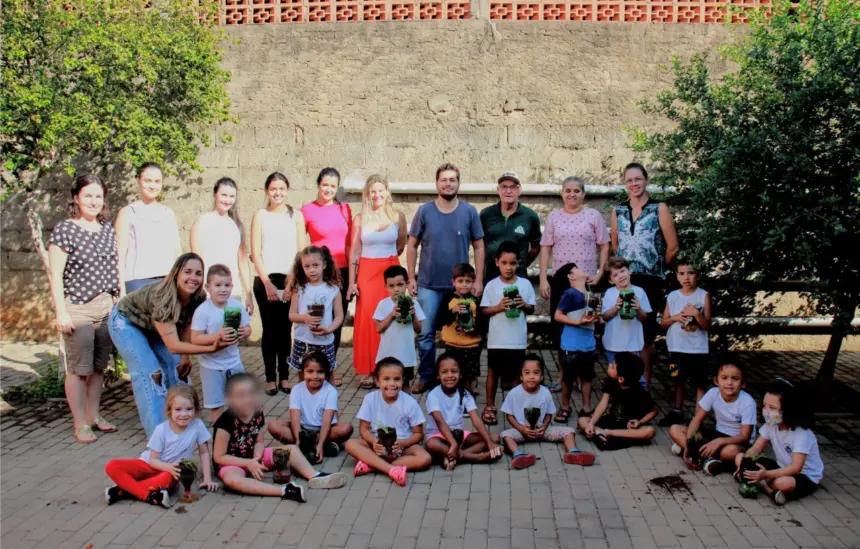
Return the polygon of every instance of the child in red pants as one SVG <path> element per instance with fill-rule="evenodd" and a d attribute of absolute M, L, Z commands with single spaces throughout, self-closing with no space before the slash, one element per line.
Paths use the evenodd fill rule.
<path fill-rule="evenodd" d="M 107 474 L 116 484 L 106 489 L 105 494 L 106 503 L 110 505 L 122 499 L 135 498 L 154 505 L 169 508 L 168 490 L 175 486 L 180 474 L 180 462 L 193 456 L 194 446 L 198 448 L 203 477 L 201 486 L 211 491 L 217 490 L 219 485 L 211 479 L 211 461 L 208 442 L 211 436 L 198 416 L 201 408 L 199 398 L 194 389 L 188 385 L 180 384 L 169 389 L 167 397 L 167 414 L 169 419 L 156 427 L 145 451 L 136 459 L 117 459 L 109 461 L 105 468 Z"/>

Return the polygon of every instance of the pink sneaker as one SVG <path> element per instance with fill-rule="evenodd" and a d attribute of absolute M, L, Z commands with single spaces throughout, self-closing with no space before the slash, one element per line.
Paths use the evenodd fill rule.
<path fill-rule="evenodd" d="M 371 468 L 364 462 L 359 460 L 354 468 L 353 472 L 355 477 L 363 476 L 371 472 Z"/>
<path fill-rule="evenodd" d="M 407 468 L 404 466 L 395 466 L 390 469 L 389 473 L 389 477 L 396 482 L 399 486 L 405 487 L 407 483 Z"/>

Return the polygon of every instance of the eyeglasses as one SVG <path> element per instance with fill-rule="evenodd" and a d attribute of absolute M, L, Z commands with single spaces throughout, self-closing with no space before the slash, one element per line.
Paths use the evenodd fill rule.
<path fill-rule="evenodd" d="M 499 187 L 498 187 L 500 191 L 505 192 L 511 191 L 512 192 L 520 188 L 520 185 L 499 185 Z"/>

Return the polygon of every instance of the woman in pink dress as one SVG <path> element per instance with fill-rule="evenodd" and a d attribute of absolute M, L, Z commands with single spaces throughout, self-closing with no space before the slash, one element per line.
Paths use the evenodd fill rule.
<path fill-rule="evenodd" d="M 562 209 L 553 210 L 547 218 L 541 240 L 540 267 L 540 292 L 543 298 L 550 300 L 550 313 L 553 318 L 561 295 L 570 285 L 566 277 L 548 277 L 548 269 L 551 263 L 553 274 L 569 263 L 573 263 L 591 275 L 587 283 L 592 286 L 598 284 L 604 273 L 609 254 L 610 237 L 601 214 L 596 209 L 585 206 L 585 182 L 579 177 L 569 177 L 563 180 L 561 194 L 564 204 Z M 555 323 L 552 335 L 555 348 L 559 348 L 559 341 L 561 326 Z"/>
<path fill-rule="evenodd" d="M 318 247 L 327 246 L 341 275 L 342 284 L 341 293 L 345 315 L 348 304 L 346 297 L 348 274 L 348 261 L 352 236 L 352 215 L 349 205 L 341 202 L 335 198 L 340 182 L 340 174 L 336 169 L 330 167 L 322 169 L 317 178 L 318 194 L 317 199 L 301 207 L 310 244 Z M 341 339 L 341 327 L 334 332 L 334 344 L 336 353 Z M 339 387 L 342 380 L 335 374 L 334 384 Z"/>

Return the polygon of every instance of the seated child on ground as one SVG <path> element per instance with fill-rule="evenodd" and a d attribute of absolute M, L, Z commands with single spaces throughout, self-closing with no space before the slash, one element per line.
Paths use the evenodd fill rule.
<path fill-rule="evenodd" d="M 247 339 L 251 335 L 250 316 L 241 302 L 231 297 L 233 285 L 230 269 L 224 265 L 216 264 L 209 268 L 205 287 L 210 297 L 195 310 L 191 324 L 191 343 L 204 346 L 211 345 L 220 339 L 225 342 Z M 211 422 L 215 422 L 223 411 L 225 403 L 225 381 L 231 376 L 245 371 L 241 359 L 238 345 L 230 345 L 215 352 L 197 355 L 200 363 L 199 372 L 203 396 L 203 407 L 210 410 Z M 236 334 L 232 329 L 224 326 L 224 310 L 229 307 L 240 310 L 240 326 Z"/>
<path fill-rule="evenodd" d="M 640 357 L 630 353 L 617 353 L 615 362 L 609 365 L 608 378 L 603 385 L 603 395 L 592 417 L 579 417 L 578 425 L 589 439 L 594 439 L 595 444 L 602 450 L 608 450 L 626 447 L 634 443 L 650 440 L 656 435 L 655 427 L 647 425 L 657 414 L 657 408 L 652 398 L 638 382 L 644 370 L 644 362 Z"/>
<path fill-rule="evenodd" d="M 820 454 L 816 437 L 810 429 L 812 422 L 811 407 L 802 401 L 798 392 L 789 382 L 779 379 L 769 388 L 764 397 L 762 412 L 765 422 L 759 431 L 760 436 L 746 454 L 737 453 L 735 461 L 740 474 L 742 458 L 752 455 L 758 470 L 744 472 L 744 481 L 757 484 L 779 505 L 783 505 L 789 499 L 796 499 L 812 493 L 817 489 L 823 475 L 824 467 Z M 777 460 L 760 456 L 769 444 Z"/>
<path fill-rule="evenodd" d="M 528 340 L 527 316 L 534 311 L 536 299 L 532 283 L 527 279 L 517 276 L 517 270 L 519 263 L 519 248 L 511 241 L 504 241 L 499 246 L 495 260 L 500 276 L 488 282 L 485 286 L 481 301 L 482 315 L 488 318 L 487 351 L 488 371 L 486 385 L 486 407 L 483 414 L 483 420 L 488 426 L 497 424 L 495 401 L 497 386 L 500 381 L 503 387 L 507 384 L 518 384 L 520 376 L 520 371 L 526 352 Z"/>
<path fill-rule="evenodd" d="M 682 455 L 691 469 L 702 468 L 707 474 L 714 475 L 722 472 L 724 463 L 731 466 L 737 454 L 744 452 L 751 444 L 757 417 L 756 404 L 753 398 L 741 388 L 744 386 L 744 373 L 740 366 L 733 364 L 724 364 L 718 368 L 715 382 L 717 386 L 710 389 L 698 403 L 695 416 L 687 426 L 675 424 L 670 428 L 669 435 L 673 442 L 672 451 L 677 455 Z M 716 430 L 703 428 L 702 423 L 712 410 L 716 421 Z M 691 440 L 693 445 L 689 447 Z"/>
<path fill-rule="evenodd" d="M 575 432 L 574 428 L 557 426 L 551 428 L 552 416 L 556 411 L 551 392 L 542 385 L 545 368 L 543 360 L 539 355 L 530 353 L 526 355 L 521 367 L 520 383 L 507 394 L 501 409 L 512 427 L 500 433 L 503 443 L 512 456 L 512 466 L 516 469 L 522 469 L 536 464 L 536 455 L 527 454 L 519 448 L 518 444 L 525 442 L 563 442 L 566 452 L 563 459 L 565 463 L 585 466 L 592 465 L 595 459 L 594 454 L 583 452 L 575 447 Z"/>
<path fill-rule="evenodd" d="M 275 439 L 288 444 L 298 444 L 305 455 L 312 453 L 312 463 L 321 463 L 324 457 L 336 457 L 353 432 L 352 424 L 345 422 L 338 422 L 338 391 L 331 383 L 332 373 L 326 355 L 317 349 L 307 354 L 302 358 L 299 375 L 302 381 L 293 387 L 290 396 L 289 420 L 276 419 L 269 422 L 268 429 Z M 303 440 L 314 447 L 308 448 L 303 445 Z"/>
<path fill-rule="evenodd" d="M 499 445 L 500 439 L 498 435 L 488 433 L 476 411 L 477 407 L 473 396 L 465 389 L 458 362 L 451 353 L 445 352 L 437 359 L 435 377 L 439 383 L 428 395 L 426 400 L 427 416 L 427 437 L 425 445 L 428 452 L 435 458 L 441 459 L 442 465 L 446 470 L 453 470 L 459 461 L 481 463 L 498 460 L 502 455 L 502 449 Z M 475 432 L 466 431 L 463 419 L 464 408 L 469 415 Z"/>
<path fill-rule="evenodd" d="M 373 316 L 377 332 L 381 334 L 376 361 L 391 356 L 401 361 L 405 367 L 403 391 L 408 393 L 417 363 L 417 356 L 415 344 L 415 335 L 420 333 L 426 316 L 416 299 L 412 299 L 412 306 L 405 318 L 401 317 L 397 303 L 398 295 L 407 294 L 407 281 L 408 275 L 406 269 L 398 264 L 387 268 L 383 274 L 387 291 L 390 295 L 378 303 Z"/>
<path fill-rule="evenodd" d="M 374 373 L 376 383 L 379 389 L 366 395 L 356 416 L 360 421 L 359 438 L 347 440 L 346 451 L 358 461 L 354 469 L 355 476 L 360 476 L 375 470 L 386 474 L 399 485 L 406 486 L 407 470 L 416 471 L 427 469 L 431 464 L 431 457 L 421 444 L 424 438 L 424 416 L 418 403 L 412 396 L 402 391 L 404 366 L 397 358 L 387 357 L 377 363 Z"/>
<path fill-rule="evenodd" d="M 446 293 L 439 308 L 437 322 L 441 327 L 441 339 L 445 344 L 447 352 L 454 356 L 461 368 L 461 373 L 466 388 L 473 396 L 477 396 L 476 384 L 480 373 L 480 362 L 482 338 L 479 327 L 482 321 L 477 298 L 471 293 L 476 275 L 475 269 L 467 263 L 455 264 L 452 270 L 452 284 L 454 289 Z"/>
<path fill-rule="evenodd" d="M 673 409 L 660 420 L 659 425 L 665 427 L 684 422 L 683 404 L 686 380 L 690 379 L 696 391 L 696 403 L 702 398 L 708 385 L 708 373 L 709 347 L 708 332 L 711 320 L 711 301 L 709 293 L 697 286 L 698 273 L 694 267 L 687 263 L 679 262 L 677 269 L 677 278 L 682 287 L 668 295 L 661 323 L 666 332 L 666 341 L 670 354 L 669 370 L 675 386 Z"/>
<path fill-rule="evenodd" d="M 562 385 L 561 408 L 555 417 L 556 423 L 568 423 L 573 410 L 569 408 L 571 389 L 577 378 L 581 383 L 582 400 L 583 405 L 578 414 L 580 420 L 592 415 L 591 397 L 592 393 L 592 382 L 595 375 L 596 351 L 595 324 L 599 319 L 600 312 L 588 307 L 586 287 L 589 275 L 573 263 L 568 263 L 558 270 L 557 277 L 566 276 L 571 286 L 561 296 L 553 319 L 562 326 L 560 355 L 562 359 Z"/>
<path fill-rule="evenodd" d="M 168 420 L 156 426 L 147 448 L 138 459 L 115 459 L 108 462 L 105 468 L 107 474 L 115 484 L 105 490 L 105 502 L 110 505 L 122 499 L 136 499 L 167 508 L 170 506 L 168 491 L 176 485 L 180 472 L 180 462 L 192 458 L 195 445 L 198 449 L 203 476 L 202 487 L 212 491 L 217 490 L 219 485 L 211 479 L 211 463 L 208 442 L 211 437 L 199 416 L 200 402 L 197 393 L 190 385 L 178 384 L 169 389 L 166 400 Z"/>
<path fill-rule="evenodd" d="M 293 482 L 282 485 L 263 483 L 264 472 L 274 470 L 276 482 L 283 479 L 291 469 L 308 481 L 309 488 L 338 488 L 344 484 L 345 476 L 341 473 L 328 474 L 315 471 L 296 445 L 289 445 L 276 448 L 265 448 L 263 430 L 265 420 L 261 405 L 261 388 L 256 378 L 246 373 L 240 373 L 227 380 L 227 393 L 228 407 L 213 426 L 215 437 L 213 457 L 220 477 L 227 487 L 237 492 L 250 495 L 271 496 L 302 502 L 306 501 L 304 487 Z"/>

